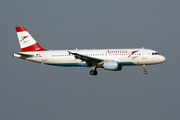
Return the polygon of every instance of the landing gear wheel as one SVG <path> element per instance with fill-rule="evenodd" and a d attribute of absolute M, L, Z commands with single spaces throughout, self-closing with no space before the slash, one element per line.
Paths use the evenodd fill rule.
<path fill-rule="evenodd" d="M 97 71 L 94 71 L 94 72 L 95 77 L 98 73 Z"/>
<path fill-rule="evenodd" d="M 90 72 L 90 75 L 94 75 L 94 71 L 92 69 Z"/>
<path fill-rule="evenodd" d="M 90 75 L 95 75 L 95 76 L 99 73 L 95 70 L 96 71 L 92 70 L 90 71 Z"/>
<path fill-rule="evenodd" d="M 147 71 L 143 71 L 144 74 L 147 74 Z"/>

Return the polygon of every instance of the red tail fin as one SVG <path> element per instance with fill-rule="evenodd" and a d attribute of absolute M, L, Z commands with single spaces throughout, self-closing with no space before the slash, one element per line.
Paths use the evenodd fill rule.
<path fill-rule="evenodd" d="M 42 48 L 36 41 L 28 32 L 24 27 L 16 27 L 16 30 L 20 45 L 22 52 L 37 51 L 46 51 L 46 49 Z"/>

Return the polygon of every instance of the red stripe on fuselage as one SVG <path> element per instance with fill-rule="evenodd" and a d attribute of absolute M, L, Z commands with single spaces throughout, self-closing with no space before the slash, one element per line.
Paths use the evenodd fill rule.
<path fill-rule="evenodd" d="M 35 51 L 45 51 L 47 50 L 43 48 L 37 43 L 36 43 L 32 45 L 24 48 L 21 48 L 22 52 L 26 52 Z"/>

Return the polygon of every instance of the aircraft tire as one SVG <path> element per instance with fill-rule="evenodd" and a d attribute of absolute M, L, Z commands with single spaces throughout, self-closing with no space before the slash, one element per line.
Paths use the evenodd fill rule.
<path fill-rule="evenodd" d="M 95 76 L 99 73 L 97 71 L 91 70 L 90 73 L 90 75 L 95 75 Z"/>
<path fill-rule="evenodd" d="M 143 71 L 144 74 L 147 74 L 147 71 Z"/>
<path fill-rule="evenodd" d="M 94 71 L 94 72 L 95 77 L 98 73 L 97 71 Z"/>
<path fill-rule="evenodd" d="M 94 71 L 92 69 L 90 72 L 90 75 L 94 75 Z"/>

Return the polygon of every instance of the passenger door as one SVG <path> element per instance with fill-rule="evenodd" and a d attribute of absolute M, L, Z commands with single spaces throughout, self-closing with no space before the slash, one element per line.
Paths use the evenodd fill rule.
<path fill-rule="evenodd" d="M 47 52 L 43 52 L 42 55 L 42 61 L 47 61 Z"/>
<path fill-rule="evenodd" d="M 147 59 L 147 50 L 142 50 L 142 59 Z"/>

